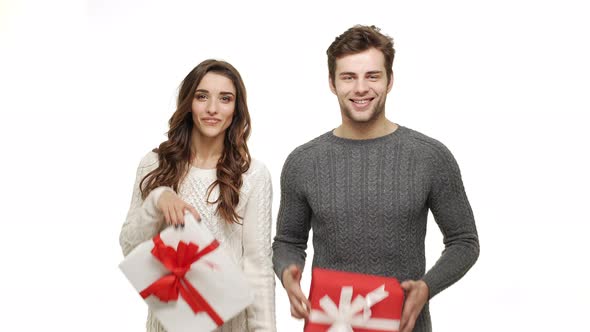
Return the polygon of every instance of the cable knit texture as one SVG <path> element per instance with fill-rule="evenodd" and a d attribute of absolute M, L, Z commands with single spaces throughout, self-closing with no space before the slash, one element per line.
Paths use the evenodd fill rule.
<path fill-rule="evenodd" d="M 216 204 L 207 204 L 207 190 L 216 178 L 215 170 L 200 169 L 192 167 L 179 189 L 179 197 L 195 207 L 200 214 L 204 223 L 237 264 L 242 267 L 256 295 L 254 304 L 216 330 L 216 332 L 275 331 L 274 278 L 272 270 L 271 252 L 272 189 L 270 173 L 262 163 L 253 160 L 249 169 L 244 175 L 237 212 L 243 218 L 243 225 L 228 223 L 215 214 Z M 158 163 L 157 153 L 151 152 L 142 159 L 137 171 L 130 209 L 120 235 L 120 243 L 125 256 L 139 244 L 152 238 L 166 226 L 161 213 L 155 206 L 162 191 L 173 189 L 166 187 L 156 188 L 142 201 L 139 185 L 144 176 L 157 167 Z M 146 326 L 148 332 L 166 332 L 150 310 Z M 210 201 L 214 201 L 220 195 L 217 185 L 211 194 Z"/>
<path fill-rule="evenodd" d="M 273 249 L 274 270 L 279 277 L 289 264 L 305 265 L 305 251 L 310 228 L 313 228 L 313 266 L 332 269 L 394 277 L 401 281 L 422 279 L 427 283 L 432 297 L 461 278 L 475 262 L 479 254 L 479 243 L 472 211 L 465 193 L 459 169 L 450 151 L 441 143 L 411 129 L 400 126 L 393 133 L 376 139 L 356 140 L 340 138 L 329 132 L 297 148 L 287 158 L 281 175 L 281 200 Z M 445 248 L 440 258 L 425 275 L 425 239 L 428 209 L 432 212 L 443 235 Z M 428 303 L 417 320 L 414 331 L 431 331 Z"/>

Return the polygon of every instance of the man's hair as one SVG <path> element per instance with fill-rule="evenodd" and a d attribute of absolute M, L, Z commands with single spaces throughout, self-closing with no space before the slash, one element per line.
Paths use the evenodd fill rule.
<path fill-rule="evenodd" d="M 385 61 L 385 66 L 388 84 L 391 78 L 393 61 L 395 53 L 393 46 L 393 39 L 390 37 L 381 33 L 379 28 L 373 25 L 370 26 L 356 25 L 343 33 L 334 40 L 327 50 L 328 60 L 328 66 L 330 78 L 335 81 L 336 60 L 341 57 L 362 52 L 371 48 L 375 48 L 383 53 Z"/>

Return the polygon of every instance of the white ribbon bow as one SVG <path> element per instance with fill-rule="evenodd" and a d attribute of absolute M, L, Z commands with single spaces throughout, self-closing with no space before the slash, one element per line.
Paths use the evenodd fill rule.
<path fill-rule="evenodd" d="M 358 295 L 352 302 L 353 287 L 349 286 L 342 286 L 339 306 L 337 306 L 330 297 L 326 295 L 320 299 L 320 306 L 324 311 L 312 309 L 309 318 L 310 322 L 322 324 L 332 324 L 327 332 L 354 332 L 353 327 L 370 329 L 382 331 L 398 331 L 400 320 L 377 318 L 371 318 L 371 312 L 370 307 L 388 297 L 389 293 L 385 291 L 385 285 L 382 285 L 365 296 Z"/>

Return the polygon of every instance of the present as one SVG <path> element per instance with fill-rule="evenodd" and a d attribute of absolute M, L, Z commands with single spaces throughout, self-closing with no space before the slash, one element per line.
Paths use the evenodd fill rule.
<path fill-rule="evenodd" d="M 314 268 L 312 272 L 310 295 L 311 310 L 309 318 L 306 322 L 304 332 L 311 332 L 327 331 L 332 332 L 351 332 L 398 331 L 400 322 L 404 297 L 403 289 L 395 278 Z"/>
<path fill-rule="evenodd" d="M 212 331 L 243 310 L 254 301 L 254 296 L 243 272 L 219 246 L 219 242 L 214 238 L 204 224 L 197 222 L 191 214 L 185 214 L 185 227 L 177 229 L 169 227 L 153 238 L 137 246 L 120 264 L 120 268 L 168 332 L 183 332 Z"/>

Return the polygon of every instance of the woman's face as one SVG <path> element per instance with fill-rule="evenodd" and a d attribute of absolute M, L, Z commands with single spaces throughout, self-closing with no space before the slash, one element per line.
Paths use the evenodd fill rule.
<path fill-rule="evenodd" d="M 196 129 L 201 136 L 212 138 L 223 137 L 227 129 L 231 124 L 235 108 L 236 90 L 232 81 L 228 78 L 222 75 L 212 72 L 208 72 L 203 78 L 197 87 L 192 103 L 192 118 Z"/>

